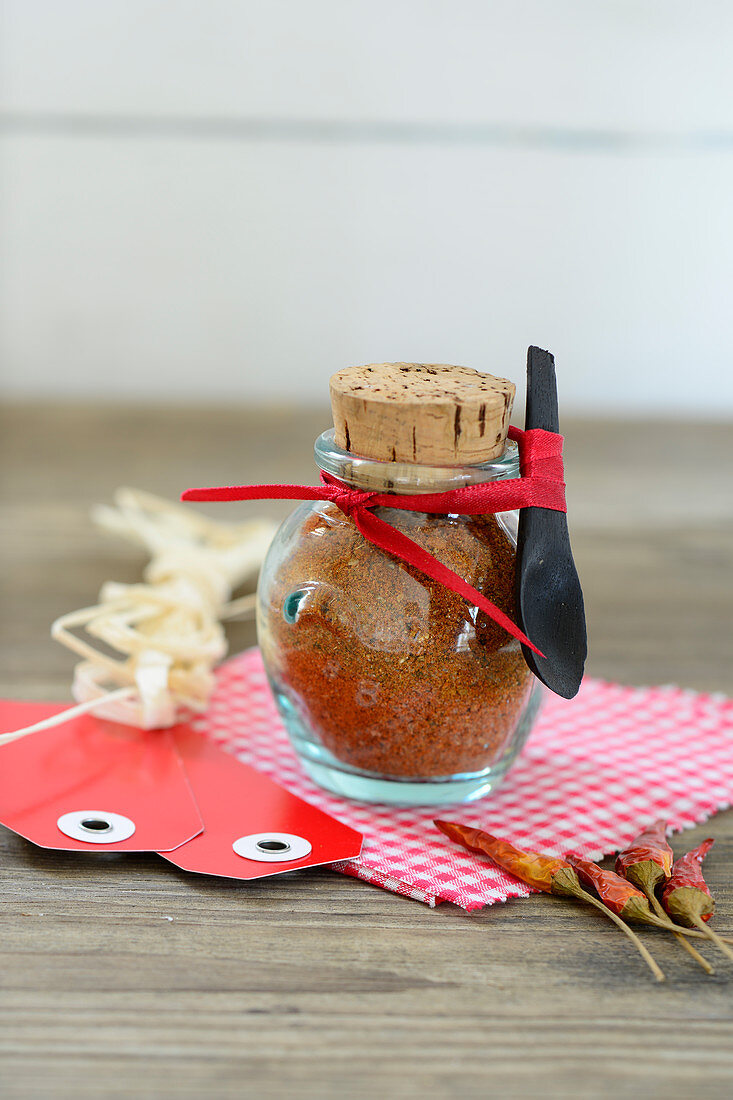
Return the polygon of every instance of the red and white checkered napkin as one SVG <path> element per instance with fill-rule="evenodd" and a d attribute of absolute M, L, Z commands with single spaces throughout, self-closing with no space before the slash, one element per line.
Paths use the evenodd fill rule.
<path fill-rule="evenodd" d="M 431 905 L 445 899 L 469 910 L 512 897 L 528 896 L 531 891 L 483 858 L 458 848 L 434 828 L 432 819 L 438 816 L 483 828 L 528 847 L 559 855 L 573 849 L 594 860 L 616 850 L 634 837 L 643 825 L 663 816 L 676 828 L 689 827 L 733 803 L 733 700 L 671 688 L 630 688 L 586 678 L 578 696 L 569 702 L 550 694 L 524 751 L 497 792 L 472 804 L 435 808 L 398 808 L 357 803 L 326 793 L 310 781 L 301 770 L 276 711 L 258 650 L 252 649 L 225 664 L 219 671 L 218 686 L 207 714 L 194 725 L 299 796 L 364 833 L 362 858 L 333 865 L 338 870 Z"/>

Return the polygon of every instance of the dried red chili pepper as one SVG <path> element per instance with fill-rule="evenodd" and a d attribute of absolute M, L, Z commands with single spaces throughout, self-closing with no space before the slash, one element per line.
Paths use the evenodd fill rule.
<path fill-rule="evenodd" d="M 646 895 L 629 881 L 612 871 L 601 868 L 597 864 L 570 853 L 567 858 L 585 884 L 593 886 L 604 904 L 619 916 L 626 921 L 636 921 L 664 929 L 679 936 L 681 932 L 670 920 L 661 918 L 653 913 Z M 710 964 L 692 945 L 687 945 L 692 954 L 707 973 L 713 974 L 714 970 Z M 703 938 L 701 933 L 692 932 L 693 935 Z M 684 934 L 689 936 L 691 929 L 685 929 Z"/>
<path fill-rule="evenodd" d="M 686 924 L 690 923 L 689 905 L 691 901 L 698 917 L 704 921 L 709 921 L 714 911 L 714 902 L 703 876 L 701 866 L 703 860 L 714 843 L 709 837 L 697 847 L 678 859 L 674 864 L 672 875 L 664 887 L 662 898 L 664 906 L 670 914 Z M 693 890 L 693 895 L 688 895 L 679 891 Z"/>
<path fill-rule="evenodd" d="M 644 829 L 627 849 L 619 853 L 616 862 L 616 871 L 625 877 L 644 892 L 655 914 L 662 920 L 666 919 L 666 915 L 656 896 L 655 892 L 658 886 L 669 878 L 672 872 L 673 852 L 666 840 L 666 822 L 662 819 Z M 713 972 L 710 966 L 678 930 L 674 935 L 680 945 L 709 973 Z"/>
<path fill-rule="evenodd" d="M 706 839 L 699 846 L 678 859 L 674 864 L 671 875 L 663 890 L 662 901 L 668 914 L 687 927 L 695 926 L 716 944 L 723 953 L 733 960 L 733 952 L 718 935 L 709 928 L 706 923 L 712 917 L 714 909 L 714 901 L 703 876 L 701 865 L 704 858 L 714 843 L 713 839 Z"/>
<path fill-rule="evenodd" d="M 670 877 L 673 860 L 673 852 L 666 840 L 666 821 L 659 820 L 652 825 L 643 830 L 627 849 L 619 853 L 616 862 L 616 872 L 637 886 L 641 888 L 650 901 L 658 884 Z"/>
<path fill-rule="evenodd" d="M 593 862 L 569 853 L 567 859 L 576 870 L 582 882 L 594 887 L 600 898 L 607 907 L 626 919 L 641 921 L 647 923 L 668 926 L 670 922 L 663 922 L 653 914 L 645 894 L 629 881 L 612 871 L 603 869 Z"/>
<path fill-rule="evenodd" d="M 435 826 L 448 837 L 470 850 L 488 855 L 498 866 L 526 884 L 541 891 L 584 901 L 592 905 L 615 923 L 634 944 L 659 982 L 666 978 L 658 965 L 638 937 L 613 910 L 607 908 L 582 887 L 576 871 L 567 860 L 532 851 L 521 850 L 509 842 L 472 827 L 435 819 Z"/>

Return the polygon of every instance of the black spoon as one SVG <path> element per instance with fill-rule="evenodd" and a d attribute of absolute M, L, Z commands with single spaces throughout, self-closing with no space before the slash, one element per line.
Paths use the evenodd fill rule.
<path fill-rule="evenodd" d="M 517 601 L 519 624 L 524 632 L 546 656 L 540 658 L 526 646 L 522 647 L 527 664 L 539 679 L 556 694 L 569 699 L 577 693 L 581 682 L 587 650 L 587 643 L 583 596 L 571 549 L 565 512 L 531 506 L 520 510 L 517 552 Z M 559 429 L 558 408 L 554 358 L 548 351 L 530 346 L 527 357 L 527 388 L 525 429 L 539 428 L 557 433 Z"/>

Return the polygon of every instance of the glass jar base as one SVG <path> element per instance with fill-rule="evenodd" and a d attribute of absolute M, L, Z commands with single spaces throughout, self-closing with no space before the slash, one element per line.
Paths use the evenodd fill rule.
<path fill-rule="evenodd" d="M 434 806 L 473 801 L 489 794 L 498 787 L 524 746 L 542 700 L 543 690 L 539 680 L 534 682 L 524 714 L 505 753 L 491 765 L 478 772 L 462 773 L 430 779 L 405 779 L 362 771 L 341 762 L 309 733 L 286 694 L 272 680 L 270 685 L 290 740 L 304 770 L 315 783 L 334 794 L 361 802 L 408 806 Z"/>
<path fill-rule="evenodd" d="M 501 766 L 473 776 L 463 778 L 457 777 L 432 781 L 414 781 L 382 778 L 350 772 L 300 756 L 300 764 L 311 779 L 321 787 L 340 796 L 362 802 L 404 806 L 441 805 L 470 802 L 488 794 L 500 784 L 508 769 L 510 762 L 502 762 Z"/>

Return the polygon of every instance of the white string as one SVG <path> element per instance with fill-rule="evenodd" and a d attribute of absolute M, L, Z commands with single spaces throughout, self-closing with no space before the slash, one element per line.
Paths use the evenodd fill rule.
<path fill-rule="evenodd" d="M 221 621 L 229 621 L 234 619 L 245 620 L 253 618 L 256 606 L 256 594 L 250 594 L 228 603 L 222 610 L 220 615 Z"/>
<path fill-rule="evenodd" d="M 146 729 L 169 727 L 205 710 L 215 684 L 214 667 L 228 652 L 222 620 L 253 613 L 255 598 L 252 594 L 230 602 L 233 589 L 256 577 L 276 526 L 268 520 L 256 519 L 240 524 L 224 524 L 143 491 L 123 488 L 115 493 L 115 507 L 97 507 L 91 514 L 97 526 L 143 546 L 151 556 L 140 584 L 108 582 L 102 587 L 97 605 L 63 615 L 52 624 L 51 636 L 81 657 L 73 672 L 72 694 L 80 705 L 50 719 L 0 737 L 0 745 L 91 711 L 117 722 Z"/>
<path fill-rule="evenodd" d="M 137 687 L 127 687 L 108 693 L 104 697 L 86 701 L 48 718 L 31 725 L 0 735 L 0 745 L 6 744 L 31 734 L 50 728 L 64 724 L 82 714 L 93 710 L 101 704 L 131 696 L 137 694 Z"/>

